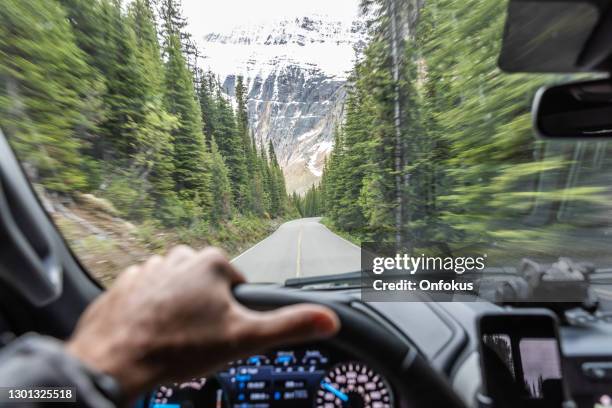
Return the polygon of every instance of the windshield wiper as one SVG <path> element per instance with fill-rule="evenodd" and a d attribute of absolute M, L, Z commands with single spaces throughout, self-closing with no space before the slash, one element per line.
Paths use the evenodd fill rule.
<path fill-rule="evenodd" d="M 342 287 L 350 286 L 361 287 L 361 271 L 356 271 L 354 272 L 349 272 L 337 274 L 316 276 L 309 277 L 293 278 L 287 279 L 284 284 L 285 287 L 292 287 L 299 288 L 317 286 L 333 287 L 338 286 L 344 286 Z"/>
<path fill-rule="evenodd" d="M 308 277 L 292 278 L 287 279 L 284 284 L 285 287 L 291 287 L 302 288 L 308 286 L 341 286 L 345 287 L 349 285 L 356 287 L 362 287 L 362 270 L 357 271 L 341 273 Z M 496 267 L 492 268 L 486 268 L 486 275 L 491 276 L 495 275 L 506 276 L 512 276 L 516 274 L 516 268 L 512 267 Z M 401 273 L 399 273 L 395 276 L 402 277 Z"/>

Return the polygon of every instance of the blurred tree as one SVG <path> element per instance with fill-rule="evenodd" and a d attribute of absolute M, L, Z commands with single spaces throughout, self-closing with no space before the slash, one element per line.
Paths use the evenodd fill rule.
<path fill-rule="evenodd" d="M 132 165 L 139 178 L 148 180 L 150 185 L 140 193 L 150 195 L 158 215 L 165 212 L 164 207 L 176 202 L 175 183 L 173 177 L 175 169 L 173 161 L 174 151 L 174 139 L 172 135 L 179 125 L 178 117 L 169 114 L 164 107 L 163 102 L 165 81 L 164 74 L 164 67 L 161 57 L 153 10 L 147 0 L 134 0 L 129 7 L 129 15 L 136 37 L 137 48 L 136 57 L 146 81 L 144 85 L 145 113 L 142 123 L 138 124 L 136 146 L 137 152 L 133 157 Z"/>
<path fill-rule="evenodd" d="M 283 215 L 286 194 L 282 173 L 277 164 L 268 163 L 263 147 L 260 155 L 249 129 L 246 88 L 241 77 L 237 86 L 238 108 L 235 112 L 215 77 L 197 66 L 197 50 L 187 31 L 179 0 L 133 0 L 124 4 L 121 0 L 70 0 L 17 2 L 9 0 L 0 11 L 0 53 L 0 125 L 8 132 L 30 171 L 47 189 L 70 194 L 88 190 L 108 198 L 123 216 L 137 221 L 158 220 L 167 226 L 220 225 L 238 215 L 271 215 L 271 203 L 267 180 L 274 180 L 275 216 Z M 160 17 L 158 25 L 154 5 Z"/>
<path fill-rule="evenodd" d="M 40 0 L 29 2 L 6 0 L 0 8 L 0 101 L 0 124 L 20 152 L 22 160 L 30 166 L 31 173 L 49 189 L 67 193 L 86 188 L 87 180 L 83 172 L 84 161 L 80 154 L 83 143 L 80 132 L 92 128 L 99 85 L 86 62 L 86 55 L 80 50 L 65 13 L 58 3 Z"/>
<path fill-rule="evenodd" d="M 137 41 L 129 19 L 121 13 L 121 3 L 117 0 L 101 0 L 101 13 L 100 26 L 104 34 L 105 42 L 104 47 L 96 66 L 104 76 L 106 85 L 106 91 L 103 96 L 104 108 L 104 119 L 100 125 L 103 149 L 103 159 L 128 162 L 131 155 L 138 150 L 136 132 L 139 125 L 143 123 L 145 112 L 147 80 L 143 67 L 139 62 L 137 56 Z"/>
<path fill-rule="evenodd" d="M 325 213 L 335 225 L 364 240 L 396 241 L 398 234 L 409 247 L 434 248 L 447 254 L 456 249 L 491 245 L 523 245 L 542 231 L 534 227 L 535 221 L 540 225 L 557 223 L 568 200 L 585 205 L 595 205 L 601 198 L 596 187 L 573 187 L 568 174 L 575 174 L 579 146 L 552 149 L 533 138 L 529 117 L 531 97 L 545 77 L 529 75 L 504 75 L 496 64 L 505 14 L 505 5 L 494 0 L 478 1 L 433 0 L 423 3 L 406 0 L 366 0 L 361 3 L 369 18 L 372 35 L 362 60 L 356 64 L 350 79 L 345 121 L 336 136 L 334 149 L 325 165 L 321 187 Z M 397 221 L 399 207 L 402 221 L 399 227 Z M 554 210 L 543 217 L 543 209 Z"/>

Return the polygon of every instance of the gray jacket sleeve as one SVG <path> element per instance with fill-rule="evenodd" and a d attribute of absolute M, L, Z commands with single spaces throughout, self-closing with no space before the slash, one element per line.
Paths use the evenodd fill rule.
<path fill-rule="evenodd" d="M 6 387 L 13 387 L 21 389 L 47 387 L 73 387 L 75 394 L 76 403 L 69 403 L 64 405 L 76 408 L 113 408 L 117 406 L 121 397 L 118 384 L 110 377 L 94 371 L 83 365 L 79 360 L 65 352 L 61 342 L 52 338 L 31 334 L 27 334 L 14 341 L 0 351 L 0 394 L 8 393 Z M 32 402 L 13 404 L 9 405 L 2 395 L 0 406 L 31 407 L 44 406 L 39 402 Z"/>

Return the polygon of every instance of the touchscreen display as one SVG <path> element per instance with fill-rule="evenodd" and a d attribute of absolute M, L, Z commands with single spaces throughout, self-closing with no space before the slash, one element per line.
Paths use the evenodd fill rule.
<path fill-rule="evenodd" d="M 546 338 L 523 338 L 518 341 L 518 350 L 513 350 L 512 342 L 507 334 L 491 334 L 483 336 L 483 342 L 487 350 L 487 357 L 489 361 L 488 366 L 502 367 L 505 372 L 505 382 L 512 383 L 512 389 L 519 391 L 523 397 L 535 399 L 542 399 L 552 393 L 554 397 L 559 394 L 561 385 L 561 369 L 557 343 L 556 339 Z M 515 359 L 516 355 L 519 359 L 519 367 Z M 503 379 L 503 375 L 496 376 L 499 380 Z"/>
<path fill-rule="evenodd" d="M 481 329 L 481 357 L 486 395 L 493 399 L 495 407 L 514 407 L 518 406 L 531 407 L 560 407 L 564 398 L 561 358 L 553 319 L 545 324 L 540 315 L 534 322 L 534 316 L 524 316 L 522 321 L 515 316 L 495 316 L 501 320 L 493 323 L 483 322 Z"/>
<path fill-rule="evenodd" d="M 531 398 L 544 398 L 544 392 L 550 387 L 555 394 L 560 393 L 561 371 L 557 340 L 549 338 L 522 338 L 519 343 L 519 347 L 524 385 Z"/>

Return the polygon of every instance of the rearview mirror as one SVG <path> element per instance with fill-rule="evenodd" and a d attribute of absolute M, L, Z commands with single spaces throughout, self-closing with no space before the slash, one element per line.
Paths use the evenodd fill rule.
<path fill-rule="evenodd" d="M 612 80 L 601 80 L 578 82 L 542 88 L 536 94 L 533 106 L 533 112 L 534 127 L 537 135 L 544 138 L 568 139 L 577 138 L 612 138 Z"/>

